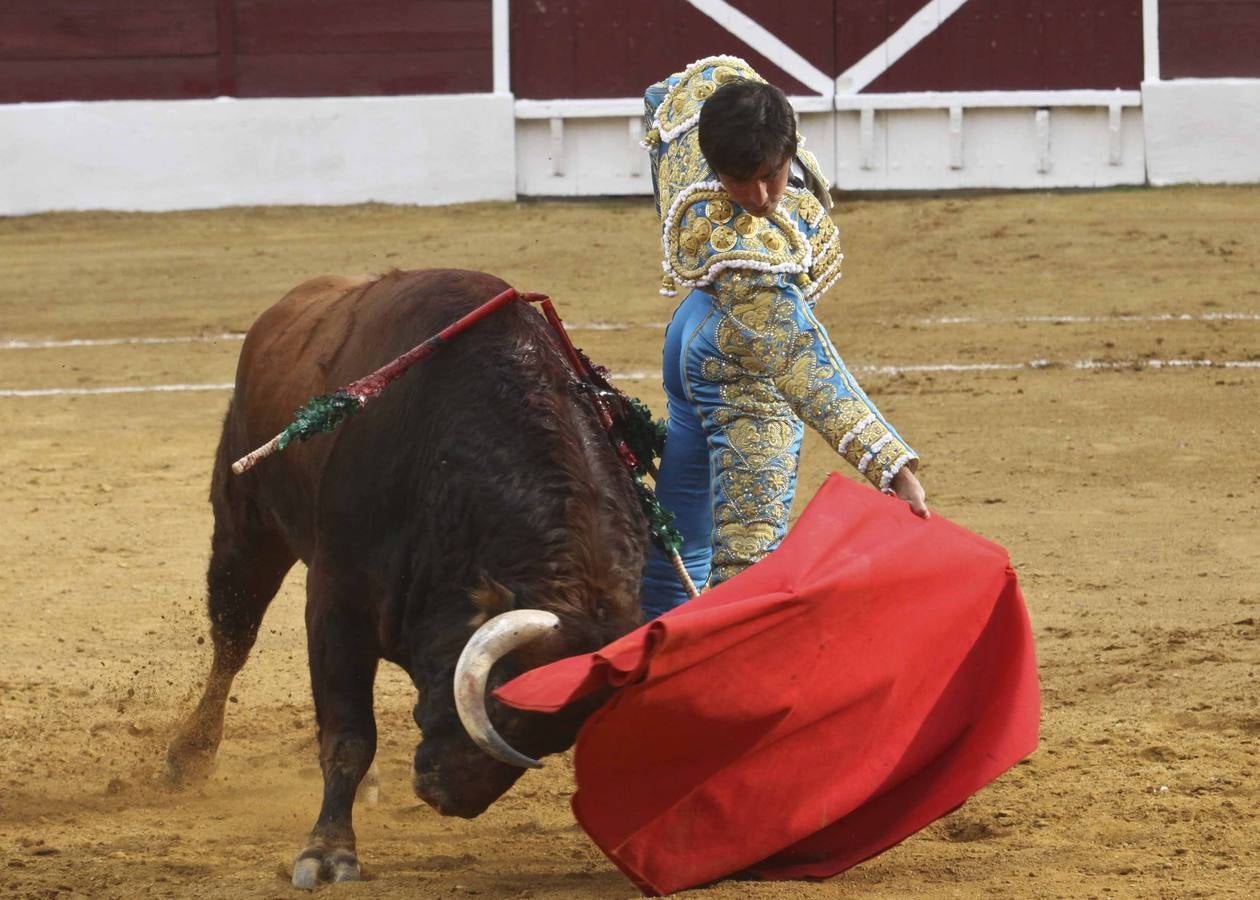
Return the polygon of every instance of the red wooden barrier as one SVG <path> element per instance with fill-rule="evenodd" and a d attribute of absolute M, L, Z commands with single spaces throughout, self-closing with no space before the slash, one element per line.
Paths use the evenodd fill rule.
<path fill-rule="evenodd" d="M 1252 0 L 1163 0 L 1160 4 L 1160 40 L 1161 74 L 1163 78 L 1260 77 L 1260 4 Z"/>
<path fill-rule="evenodd" d="M 109 4 L 94 0 L 6 0 L 0 8 L 0 102 L 112 98 L 171 98 L 212 95 L 216 82 L 216 0 L 165 0 L 161 5 L 143 0 L 118 0 Z"/>
<path fill-rule="evenodd" d="M 492 89 L 491 12 L 489 0 L 214 0 L 6 0 L 0 8 L 0 102 L 76 99 L 191 98 L 224 94 L 240 96 L 304 96 L 482 92 Z"/>
<path fill-rule="evenodd" d="M 491 13 L 488 0 L 323 0 L 236 0 L 236 36 L 237 95 L 247 96 L 397 95 L 401 94 L 486 92 L 492 87 Z"/>
<path fill-rule="evenodd" d="M 491 0 L 83 0 L 6 0 L 0 7 L 0 102 L 70 99 L 300 96 L 483 92 L 492 88 Z M 1141 0 L 971 0 L 862 90 L 872 92 L 1094 88 L 1136 88 L 1142 77 Z M 795 95 L 815 93 L 684 0 L 511 0 L 512 88 L 519 98 L 638 97 L 646 85 L 704 55 L 727 52 L 746 57 L 765 76 Z M 731 5 L 774 34 L 818 70 L 834 78 L 865 57 L 924 7 L 925 0 L 803 0 L 789 4 L 731 0 Z M 1163 77 L 1260 76 L 1260 5 L 1251 0 L 1162 0 L 1160 33 Z"/>
<path fill-rule="evenodd" d="M 1141 0 L 970 0 L 869 87 L 868 92 L 1089 89 L 1138 88 L 1143 75 Z M 916 0 L 889 0 L 888 33 L 896 29 L 921 4 Z M 846 8 L 868 6 L 858 0 L 840 0 L 842 18 Z"/>
<path fill-rule="evenodd" d="M 511 2 L 512 88 L 517 97 L 534 99 L 624 97 L 641 96 L 648 85 L 704 56 L 728 52 L 745 58 L 765 77 L 794 95 L 814 93 L 683 0 L 550 0 L 545 5 L 528 2 Z M 792 13 L 774 13 L 776 20 L 791 18 L 803 24 L 786 38 L 802 55 L 830 66 L 831 0 L 805 0 L 785 5 Z M 755 3 L 736 3 L 760 22 L 765 13 L 757 12 Z"/>
<path fill-rule="evenodd" d="M 1100 88 L 1137 88 L 1142 78 L 1141 0 L 970 0 L 864 90 L 871 92 Z M 760 73 L 792 94 L 815 93 L 771 64 L 750 46 L 686 3 L 649 0 L 557 0 L 540 11 L 537 4 L 512 3 L 513 91 L 522 98 L 637 96 L 649 83 L 705 54 L 728 53 L 745 57 Z M 745 0 L 733 0 L 732 5 L 752 18 L 824 73 L 838 76 L 882 44 L 925 5 L 924 0 L 812 0 L 778 5 Z M 545 51 L 521 54 L 522 46 Z"/>

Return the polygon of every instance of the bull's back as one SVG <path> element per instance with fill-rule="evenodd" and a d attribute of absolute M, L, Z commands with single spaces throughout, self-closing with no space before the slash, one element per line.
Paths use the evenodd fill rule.
<path fill-rule="evenodd" d="M 234 412 L 243 418 L 248 439 L 261 443 L 286 425 L 293 411 L 310 397 L 323 392 L 321 374 L 329 360 L 335 357 L 344 337 L 354 300 L 377 279 L 365 276 L 354 278 L 332 275 L 324 275 L 307 281 L 293 289 L 258 318 L 247 333 L 238 362 L 234 396 Z"/>
<path fill-rule="evenodd" d="M 270 439 L 289 424 L 295 411 L 316 395 L 326 394 L 379 368 L 435 333 L 468 309 L 507 288 L 506 284 L 493 276 L 459 270 L 394 271 L 383 276 L 319 276 L 297 286 L 261 315 L 247 333 L 239 359 L 233 401 L 225 424 L 215 482 L 234 478 L 223 471 L 227 464 Z M 260 464 L 236 490 L 248 487 L 253 502 L 279 521 L 302 557 L 324 464 L 336 441 L 335 434 L 296 444 Z"/>
<path fill-rule="evenodd" d="M 242 454 L 271 438 L 291 421 L 293 412 L 312 397 L 332 391 L 379 368 L 447 325 L 457 312 L 508 287 L 501 281 L 486 274 L 456 270 L 424 270 L 355 277 L 323 275 L 298 285 L 259 317 L 247 334 L 237 366 L 233 411 L 241 420 L 241 436 L 250 446 L 241 448 Z"/>

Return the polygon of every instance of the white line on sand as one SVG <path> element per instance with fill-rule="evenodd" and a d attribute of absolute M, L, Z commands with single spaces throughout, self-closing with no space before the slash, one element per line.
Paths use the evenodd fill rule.
<path fill-rule="evenodd" d="M 11 389 L 0 389 L 0 397 L 88 396 L 93 395 L 156 393 L 198 391 L 217 391 L 230 390 L 234 387 L 234 383 L 205 383 L 203 384 L 174 384 L 113 386 L 61 388 Z"/>
<path fill-rule="evenodd" d="M 1221 361 L 1191 358 L 1177 359 L 1078 360 L 1073 362 L 1059 362 L 1042 359 L 1013 363 L 954 363 L 856 366 L 852 370 L 859 374 L 895 375 L 910 374 L 1064 369 L 1089 370 L 1141 370 L 1217 368 L 1228 369 L 1260 369 L 1260 359 Z M 35 397 L 187 392 L 192 391 L 224 391 L 233 389 L 233 383 L 133 385 L 65 388 L 0 388 L 0 397 Z M 620 381 L 639 381 L 660 380 L 660 371 L 626 371 L 612 374 L 613 379 Z"/>
<path fill-rule="evenodd" d="M 212 335 L 195 335 L 156 337 L 132 337 L 89 339 L 63 339 L 33 340 L 13 339 L 0 342 L 0 349 L 12 350 L 25 349 L 50 349 L 134 345 L 147 345 L 205 343 L 220 341 L 241 341 L 245 335 L 239 333 L 223 333 Z"/>
<path fill-rule="evenodd" d="M 1193 314 L 1121 314 L 1090 316 L 1066 315 L 1035 315 L 991 318 L 987 317 L 953 316 L 912 320 L 912 324 L 923 326 L 951 325 L 1040 324 L 1081 324 L 1123 322 L 1181 322 L 1260 321 L 1260 312 L 1210 312 Z M 227 332 L 218 334 L 145 337 L 38 339 L 0 339 L 0 350 L 51 349 L 138 345 L 152 345 L 223 342 L 241 342 L 245 335 L 239 332 Z M 664 330 L 668 323 L 655 321 L 637 323 L 599 321 L 589 322 L 565 323 L 570 331 L 623 331 L 639 329 Z"/>
<path fill-rule="evenodd" d="M 1210 312 L 1206 313 L 1158 314 L 1062 315 L 1032 315 L 994 318 L 969 316 L 955 316 L 919 319 L 914 322 L 919 325 L 994 324 L 1082 324 L 1120 322 L 1173 322 L 1260 321 L 1260 312 Z"/>

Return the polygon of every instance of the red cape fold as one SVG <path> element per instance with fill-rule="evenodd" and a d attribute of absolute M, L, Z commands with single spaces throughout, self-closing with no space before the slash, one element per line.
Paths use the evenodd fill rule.
<path fill-rule="evenodd" d="M 887 849 L 955 807 L 1035 749 L 1041 709 L 1033 643 L 1022 595 L 1004 549 L 941 517 L 919 520 L 902 502 L 832 474 L 779 548 L 747 571 L 598 651 L 529 671 L 494 692 L 502 702 L 526 710 L 553 711 L 606 684 L 622 688 L 587 721 L 576 740 L 574 814 L 592 839 L 645 894 L 664 894 L 740 872 L 769 879 L 831 876 Z"/>

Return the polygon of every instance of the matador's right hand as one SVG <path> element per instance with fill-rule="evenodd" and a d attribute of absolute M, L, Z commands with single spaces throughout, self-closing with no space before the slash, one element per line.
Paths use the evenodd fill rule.
<path fill-rule="evenodd" d="M 929 519 L 931 514 L 926 503 L 926 497 L 924 489 L 909 465 L 904 465 L 894 476 L 890 486 L 890 492 L 906 502 L 914 513 L 924 519 Z"/>

